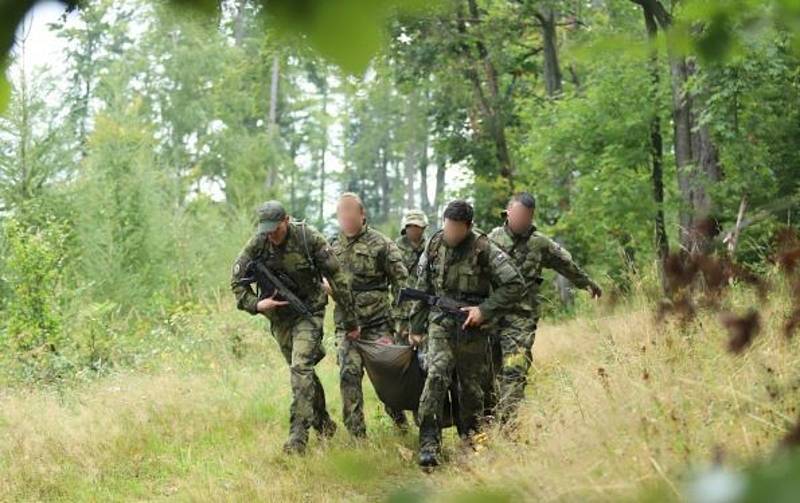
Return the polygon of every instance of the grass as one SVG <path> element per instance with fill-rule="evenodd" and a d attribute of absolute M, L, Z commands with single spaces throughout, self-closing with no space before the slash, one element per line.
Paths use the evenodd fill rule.
<path fill-rule="evenodd" d="M 396 433 L 369 386 L 365 384 L 369 442 L 353 443 L 342 429 L 327 443 L 312 436 L 308 456 L 286 458 L 280 450 L 287 433 L 290 396 L 287 369 L 261 321 L 236 312 L 222 301 L 207 316 L 186 317 L 183 336 L 197 342 L 188 350 L 163 351 L 156 363 L 88 382 L 39 389 L 11 388 L 0 393 L 0 499 L 7 501 L 139 501 L 143 500 L 212 501 L 564 501 L 677 500 L 691 474 L 722 453 L 727 463 L 737 467 L 769 454 L 797 417 L 800 366 L 797 340 L 786 340 L 780 331 L 789 301 L 785 294 L 762 306 L 763 332 L 742 356 L 725 352 L 727 336 L 713 312 L 702 313 L 693 325 L 655 324 L 651 308 L 641 298 L 624 305 L 582 309 L 582 317 L 555 325 L 544 322 L 537 336 L 531 382 L 517 432 L 512 438 L 492 431 L 486 448 L 476 453 L 462 450 L 451 432 L 446 436 L 446 467 L 426 476 L 416 468 L 416 435 Z M 341 416 L 333 349 L 318 368 L 335 419 Z M 729 307 L 741 310 L 757 301 L 747 292 L 737 292 Z M 244 357 L 233 357 L 231 334 L 238 333 Z"/>

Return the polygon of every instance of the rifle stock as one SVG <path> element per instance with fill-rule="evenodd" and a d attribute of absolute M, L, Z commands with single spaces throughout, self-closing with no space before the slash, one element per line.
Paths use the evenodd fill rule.
<path fill-rule="evenodd" d="M 401 288 L 396 302 L 398 305 L 404 302 L 413 301 L 419 301 L 429 306 L 438 310 L 444 314 L 455 318 L 462 322 L 467 318 L 467 313 L 461 310 L 461 308 L 469 306 L 470 304 L 447 297 L 433 295 L 421 290 L 409 288 Z"/>
<path fill-rule="evenodd" d="M 240 284 L 247 285 L 254 283 L 257 284 L 259 300 L 275 295 L 278 299 L 287 301 L 292 309 L 299 314 L 307 318 L 311 318 L 313 314 L 306 304 L 295 294 L 277 274 L 272 271 L 264 264 L 258 261 L 251 261 L 247 267 L 247 275 L 240 280 Z"/>

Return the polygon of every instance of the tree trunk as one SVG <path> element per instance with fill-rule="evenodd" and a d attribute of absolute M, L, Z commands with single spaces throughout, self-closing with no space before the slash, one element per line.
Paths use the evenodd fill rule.
<path fill-rule="evenodd" d="M 280 71 L 280 57 L 276 53 L 273 57 L 271 73 L 270 94 L 270 98 L 267 122 L 267 126 L 268 140 L 270 144 L 270 148 L 276 149 L 278 147 L 279 133 L 277 123 L 277 111 Z M 278 166 L 273 165 L 268 167 L 268 171 L 266 180 L 267 190 L 273 188 L 277 182 Z"/>
<path fill-rule="evenodd" d="M 643 12 L 648 38 L 653 45 L 649 63 L 650 67 L 651 81 L 650 101 L 653 105 L 652 116 L 650 127 L 650 148 L 651 152 L 653 197 L 656 206 L 655 221 L 655 247 L 657 252 L 662 288 L 666 289 L 666 279 L 664 275 L 664 265 L 669 253 L 669 247 L 668 238 L 665 227 L 665 219 L 663 207 L 664 198 L 663 175 L 663 139 L 661 129 L 661 118 L 659 114 L 658 99 L 658 90 L 660 82 L 659 64 L 657 49 L 655 45 L 658 32 L 658 26 L 653 11 L 643 4 Z"/>
<path fill-rule="evenodd" d="M 687 83 L 697 72 L 695 61 L 669 51 L 671 81 L 675 155 L 676 159 L 678 184 L 683 204 L 680 210 L 680 241 L 682 248 L 691 253 L 707 252 L 711 239 L 711 231 L 716 225 L 711 221 L 712 201 L 706 187 L 710 183 L 718 182 L 722 177 L 717 150 L 707 126 L 698 124 L 697 102 L 701 101 L 701 97 L 688 92 Z M 631 0 L 650 12 L 662 30 L 669 36 L 673 20 L 659 0 Z"/>
<path fill-rule="evenodd" d="M 420 188 L 420 207 L 426 214 L 430 212 L 430 202 L 428 194 L 428 187 L 427 178 L 429 158 L 428 153 L 428 138 L 427 115 L 426 113 L 425 122 L 425 128 L 424 133 L 421 138 L 422 139 L 422 143 L 419 154 L 419 158 L 418 169 L 421 177 Z"/>
<path fill-rule="evenodd" d="M 234 21 L 234 43 L 237 47 L 241 45 L 245 34 L 245 13 L 247 2 L 247 0 L 238 0 L 237 5 L 237 9 Z"/>
<path fill-rule="evenodd" d="M 466 61 L 465 73 L 473 88 L 476 101 L 486 127 L 483 132 L 489 135 L 493 142 L 499 175 L 508 180 L 509 186 L 512 187 L 515 168 L 510 152 L 506 135 L 504 115 L 499 88 L 497 71 L 485 45 L 480 37 L 467 33 L 467 24 L 462 12 L 459 8 L 457 23 L 459 33 L 464 40 L 472 38 L 478 55 L 477 59 L 473 58 L 471 51 L 465 41 L 460 44 L 460 49 Z M 475 0 L 467 0 L 467 4 L 470 18 L 476 22 L 480 19 L 480 13 Z M 479 69 L 483 69 L 484 83 L 481 79 Z"/>
<path fill-rule="evenodd" d="M 379 221 L 384 222 L 388 215 L 391 204 L 389 175 L 388 171 L 389 165 L 389 156 L 386 146 L 382 146 L 380 149 L 378 159 L 378 174 L 380 190 L 380 203 L 379 210 L 380 212 Z"/>
<path fill-rule="evenodd" d="M 327 118 L 328 88 L 327 81 L 327 77 L 325 77 L 326 80 L 323 88 L 322 115 L 324 121 L 323 128 L 323 138 L 320 155 L 319 164 L 319 190 L 320 196 L 318 216 L 318 224 L 321 229 L 324 225 L 325 218 L 324 213 L 325 199 L 326 177 L 326 158 L 328 143 Z"/>
<path fill-rule="evenodd" d="M 435 181 L 433 206 L 429 215 L 431 222 L 434 223 L 434 228 L 438 228 L 439 216 L 444 200 L 444 187 L 447 163 L 446 159 L 443 155 L 439 154 L 436 157 L 437 160 L 436 167 Z"/>
<path fill-rule="evenodd" d="M 681 246 L 689 252 L 706 252 L 711 238 L 709 225 L 711 225 L 712 201 L 707 189 L 707 184 L 719 181 L 721 177 L 717 149 L 706 126 L 697 124 L 694 96 L 690 95 L 686 88 L 686 84 L 697 71 L 694 62 L 681 57 L 675 59 L 671 65 L 675 138 L 675 146 L 678 182 L 683 201 L 680 213 L 681 235 Z"/>
<path fill-rule="evenodd" d="M 414 136 L 413 135 L 407 140 L 405 148 L 403 164 L 403 173 L 405 181 L 405 208 L 410 209 L 415 207 L 415 177 L 417 165 L 417 147 Z"/>
<path fill-rule="evenodd" d="M 734 257 L 737 246 L 739 237 L 744 224 L 744 215 L 747 209 L 748 203 L 748 198 L 746 193 L 741 199 L 736 222 L 734 227 L 729 236 L 726 236 L 726 243 L 729 255 Z"/>
<path fill-rule="evenodd" d="M 563 79 L 558 59 L 557 46 L 556 16 L 555 11 L 552 7 L 543 7 L 535 15 L 540 22 L 543 42 L 544 73 L 546 93 L 548 97 L 556 97 L 562 94 L 563 87 Z"/>

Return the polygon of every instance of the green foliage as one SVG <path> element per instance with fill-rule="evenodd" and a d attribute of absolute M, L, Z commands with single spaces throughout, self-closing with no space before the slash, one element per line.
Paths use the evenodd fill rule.
<path fill-rule="evenodd" d="M 746 474 L 746 488 L 740 500 L 744 502 L 773 501 L 787 502 L 795 500 L 800 494 L 800 453 L 795 448 L 782 452 L 773 460 L 751 467 Z"/>
<path fill-rule="evenodd" d="M 453 196 L 475 202 L 477 227 L 487 231 L 502 222 L 500 214 L 512 192 L 527 189 L 537 195 L 537 227 L 557 238 L 602 283 L 624 292 L 645 282 L 657 292 L 655 279 L 636 276 L 656 258 L 650 127 L 659 119 L 663 143 L 664 214 L 671 250 L 677 249 L 681 201 L 671 125 L 673 94 L 668 49 L 709 56 L 683 88 L 696 100 L 697 123 L 710 131 L 719 154 L 724 180 L 710 188 L 716 216 L 725 229 L 733 225 L 741 199 L 747 197 L 749 215 L 798 193 L 798 64 L 790 25 L 774 22 L 778 4 L 735 2 L 741 13 L 717 2 L 684 4 L 672 12 L 676 30 L 648 42 L 639 4 L 625 0 L 591 3 L 571 12 L 558 2 L 480 0 L 398 7 L 398 2 L 347 2 L 337 13 L 313 1 L 303 13 L 291 4 L 229 1 L 197 12 L 174 8 L 173 2 L 96 0 L 51 27 L 66 43 L 66 85 L 54 89 L 50 75 L 15 66 L 13 98 L 0 125 L 0 219 L 16 217 L 32 228 L 45 228 L 52 219 L 65 225 L 65 262 L 59 276 L 66 288 L 60 310 L 61 331 L 70 333 L 69 357 L 75 369 L 102 370 L 127 363 L 162 335 L 178 342 L 191 335 L 176 328 L 175 318 L 199 311 L 207 300 L 227 299 L 229 264 L 251 231 L 254 207 L 267 198 L 281 198 L 293 215 L 333 232 L 333 204 L 339 191 L 356 190 L 365 201 L 370 223 L 394 236 L 404 207 L 421 206 L 436 227 L 441 207 Z M 771 237 L 780 222 L 793 222 L 793 207 L 786 205 L 748 227 L 740 241 L 738 259 L 757 265 L 770 251 Z M 555 18 L 555 46 L 561 70 L 561 91 L 548 90 L 542 21 L 550 11 Z M 558 316 L 565 312 L 549 276 L 542 289 L 546 314 Z M 16 302 L 12 283 L 0 281 L 0 307 Z M 323 43 L 328 59 L 309 48 Z"/>
<path fill-rule="evenodd" d="M 125 114 L 116 119 L 108 116 L 97 116 L 97 128 L 90 139 L 91 153 L 86 160 L 86 170 L 78 182 L 80 187 L 75 196 L 77 238 L 80 243 L 79 270 L 97 300 L 109 300 L 122 305 L 142 305 L 157 291 L 165 286 L 168 271 L 165 259 L 173 246 L 170 229 L 165 227 L 165 223 L 171 220 L 168 208 L 166 182 L 153 167 L 153 148 L 151 135 L 145 127 L 137 124 L 135 117 Z"/>
<path fill-rule="evenodd" d="M 63 308 L 64 304 L 63 271 L 67 256 L 66 243 L 68 229 L 64 223 L 53 218 L 37 226 L 32 226 L 14 218 L 5 219 L 3 227 L 4 254 L 4 282 L 10 294 L 3 311 L 2 342 L 4 352 L 19 363 L 20 370 L 25 376 L 48 380 L 59 376 L 64 369 L 66 363 L 61 354 L 66 338 L 63 328 Z"/>

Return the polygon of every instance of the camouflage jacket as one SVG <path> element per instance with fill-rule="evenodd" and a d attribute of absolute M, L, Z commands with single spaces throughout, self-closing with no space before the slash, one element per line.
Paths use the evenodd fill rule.
<path fill-rule="evenodd" d="M 302 222 L 290 222 L 285 242 L 278 246 L 273 245 L 264 234 L 257 234 L 250 239 L 235 261 L 232 272 L 231 287 L 237 300 L 237 308 L 257 315 L 256 306 L 258 299 L 250 286 L 240 285 L 239 280 L 245 275 L 247 264 L 252 260 L 261 260 L 273 270 L 282 272 L 292 280 L 293 285 L 287 285 L 314 312 L 323 313 L 328 299 L 321 283 L 321 275 L 328 279 L 342 319 L 342 325 L 348 330 L 354 328 L 358 325 L 354 299 L 346 275 L 331 248 L 321 233 Z M 269 312 L 268 317 L 272 319 L 296 315 L 290 308 L 282 307 Z"/>
<path fill-rule="evenodd" d="M 520 273 L 507 254 L 484 234 L 473 230 L 463 242 L 454 248 L 446 246 L 440 230 L 430 238 L 418 264 L 418 288 L 440 296 L 445 296 L 479 306 L 488 323 L 503 314 L 508 307 L 514 305 L 525 293 L 525 284 Z M 417 302 L 411 310 L 411 333 L 421 334 L 426 331 L 428 321 L 432 314 L 429 307 Z"/>
<path fill-rule="evenodd" d="M 539 304 L 538 295 L 540 286 L 542 282 L 542 269 L 547 268 L 555 270 L 572 282 L 575 286 L 585 289 L 594 283 L 583 269 L 574 262 L 569 252 L 563 248 L 553 240 L 537 231 L 534 225 L 525 235 L 516 235 L 505 225 L 495 228 L 490 232 L 489 237 L 511 256 L 515 264 L 522 274 L 528 286 L 527 298 L 531 307 L 536 310 Z"/>
<path fill-rule="evenodd" d="M 403 262 L 409 274 L 408 286 L 414 287 L 416 283 L 416 272 L 418 261 L 424 250 L 425 244 L 424 239 L 417 247 L 409 240 L 407 236 L 402 235 L 395 241 L 401 253 Z"/>
<path fill-rule="evenodd" d="M 363 328 L 383 322 L 394 323 L 394 313 L 391 307 L 390 292 L 396 294 L 398 290 L 406 285 L 408 274 L 403 262 L 400 251 L 393 241 L 378 231 L 366 225 L 356 236 L 348 237 L 341 233 L 331 240 L 331 246 L 347 277 L 355 299 L 356 312 Z M 337 305 L 334 315 L 337 328 L 342 328 L 342 324 L 345 319 L 344 313 Z"/>
<path fill-rule="evenodd" d="M 400 250 L 404 264 L 408 272 L 408 276 L 407 287 L 416 288 L 417 278 L 416 274 L 418 261 L 424 250 L 425 244 L 424 238 L 417 247 L 410 241 L 406 235 L 401 235 L 395 242 Z M 396 323 L 396 330 L 398 334 L 405 335 L 409 331 L 408 323 L 408 318 L 410 305 L 405 303 L 394 307 Z"/>

